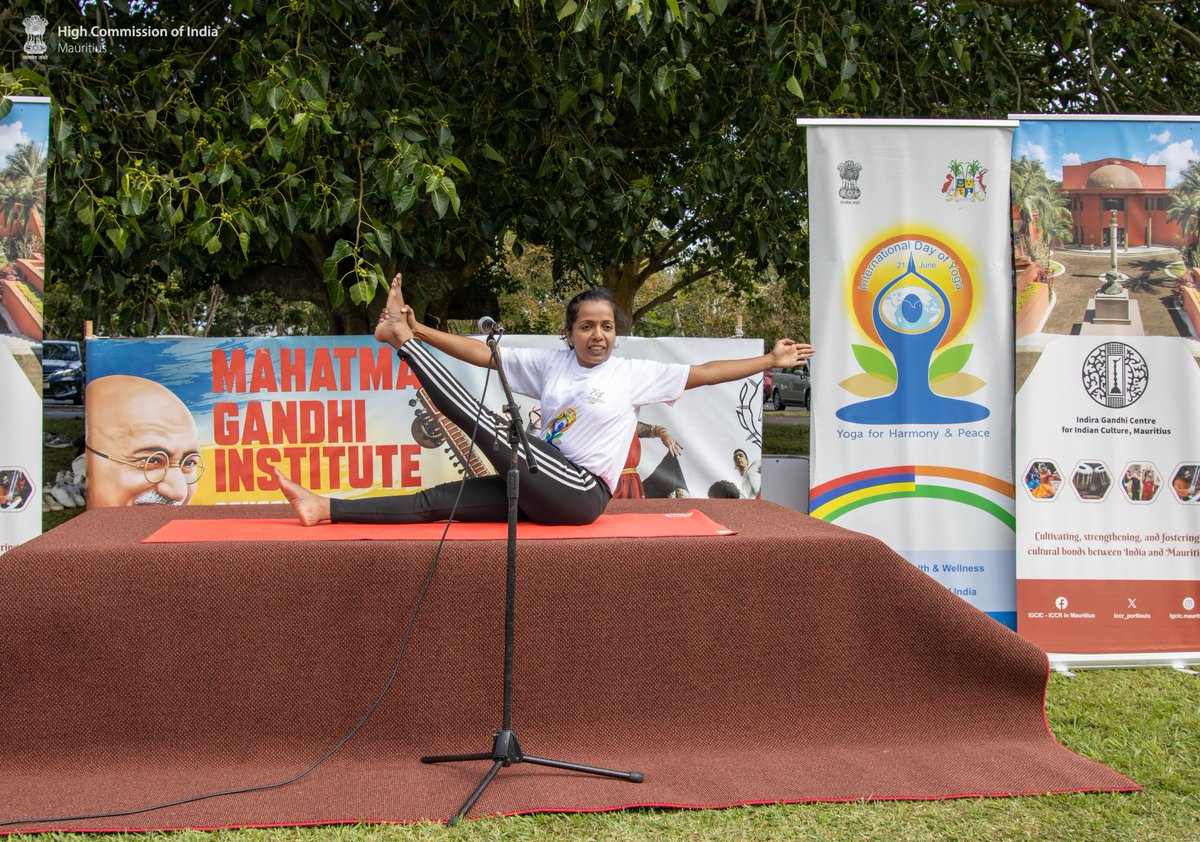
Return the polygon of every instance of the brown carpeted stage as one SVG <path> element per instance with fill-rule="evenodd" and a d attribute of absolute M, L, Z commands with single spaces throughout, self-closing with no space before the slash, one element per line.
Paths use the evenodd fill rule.
<path fill-rule="evenodd" d="M 646 773 L 645 783 L 633 784 L 526 765 L 503 769 L 471 815 L 550 810 L 601 810 L 633 805 L 716 806 L 757 802 L 948 797 L 1137 789 L 1133 782 L 1056 744 L 1042 714 L 1048 664 L 1042 652 L 958 599 L 877 541 L 762 501 L 614 501 L 611 512 L 700 509 L 740 534 L 733 537 L 528 541 L 520 545 L 514 726 L 527 753 Z M 206 518 L 219 531 L 224 506 L 95 510 L 0 558 L 0 820 L 129 810 L 209 792 L 276 782 L 306 769 L 353 727 L 383 688 L 434 549 L 434 542 L 244 542 L 149 545 L 139 541 L 172 518 Z M 364 729 L 309 775 L 285 787 L 114 818 L 3 826 L 0 830 L 162 828 L 445 819 L 456 811 L 488 764 L 421 765 L 420 754 L 488 751 L 501 720 L 504 541 L 448 543 L 394 685 Z M 281 506 L 239 507 L 237 517 L 281 517 Z"/>

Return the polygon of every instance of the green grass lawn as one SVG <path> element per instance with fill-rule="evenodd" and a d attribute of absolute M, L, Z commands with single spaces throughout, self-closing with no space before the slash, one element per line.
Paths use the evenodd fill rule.
<path fill-rule="evenodd" d="M 439 824 L 346 826 L 176 833 L 11 836 L 13 840 L 75 842 L 82 840 L 162 840 L 166 842 L 239 842 L 419 840 L 841 840 L 897 840 L 919 842 L 949 840 L 1062 840 L 1071 842 L 1200 840 L 1200 677 L 1165 669 L 1089 671 L 1073 679 L 1052 675 L 1047 700 L 1048 721 L 1060 742 L 1133 778 L 1145 788 L 1140 793 L 1051 795 L 1031 797 L 754 806 L 719 810 L 640 810 L 574 815 L 549 814 L 470 821 L 450 830 Z M 503 772 L 491 786 L 504 787 Z M 153 820 L 138 816 L 128 821 Z"/>
<path fill-rule="evenodd" d="M 764 418 L 762 453 L 772 455 L 810 455 L 810 426 L 806 424 L 790 424 L 772 423 L 770 418 Z"/>

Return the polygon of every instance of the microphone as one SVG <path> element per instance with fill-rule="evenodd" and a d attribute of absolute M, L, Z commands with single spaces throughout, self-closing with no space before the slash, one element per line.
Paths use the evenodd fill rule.
<path fill-rule="evenodd" d="M 483 316 L 478 321 L 477 325 L 480 333 L 492 335 L 503 333 L 503 327 L 496 321 L 488 316 Z"/>

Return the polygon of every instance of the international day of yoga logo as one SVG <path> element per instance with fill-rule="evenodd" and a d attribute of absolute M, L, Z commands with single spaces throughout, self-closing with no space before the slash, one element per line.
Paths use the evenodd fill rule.
<path fill-rule="evenodd" d="M 841 382 L 843 389 L 867 399 L 841 407 L 835 414 L 843 421 L 865 424 L 951 424 L 983 420 L 991 413 L 985 405 L 959 399 L 982 388 L 986 381 L 963 371 L 972 353 L 972 344 L 953 344 L 970 320 L 973 310 L 974 290 L 968 267 L 950 245 L 923 234 L 905 234 L 884 240 L 867 250 L 855 270 L 850 295 L 853 315 L 870 344 L 853 344 L 852 351 L 863 371 Z"/>

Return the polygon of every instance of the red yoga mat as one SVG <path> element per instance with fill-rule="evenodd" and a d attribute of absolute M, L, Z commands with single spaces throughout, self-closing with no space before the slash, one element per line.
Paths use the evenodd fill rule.
<path fill-rule="evenodd" d="M 440 540 L 445 532 L 447 540 L 506 540 L 508 525 L 501 522 L 454 522 L 447 533 L 445 522 L 422 524 L 371 524 L 337 523 L 305 527 L 293 519 L 223 518 L 218 520 L 184 519 L 172 520 L 144 539 L 142 543 L 199 543 L 225 541 L 341 541 L 364 540 Z M 713 521 L 702 512 L 694 509 L 687 512 L 605 514 L 589 525 L 551 526 L 526 522 L 518 523 L 518 538 L 522 540 L 545 540 L 730 536 L 738 533 Z"/>

